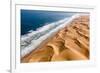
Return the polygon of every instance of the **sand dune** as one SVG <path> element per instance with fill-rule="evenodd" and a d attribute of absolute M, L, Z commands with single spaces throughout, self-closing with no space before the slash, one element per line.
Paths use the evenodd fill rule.
<path fill-rule="evenodd" d="M 89 50 L 90 52 L 89 43 L 89 27 L 90 29 L 89 24 L 89 15 L 80 15 L 80 16 L 75 18 L 75 19 L 71 21 L 70 25 L 69 25 L 65 27 L 59 31 L 58 30 L 57 34 L 53 35 L 54 36 L 43 41 L 43 43 L 37 47 L 38 48 L 32 51 L 28 54 L 21 58 L 21 62 L 23 63 L 36 62 L 57 61 L 63 61 L 78 60 L 88 60 L 89 58 Z"/>

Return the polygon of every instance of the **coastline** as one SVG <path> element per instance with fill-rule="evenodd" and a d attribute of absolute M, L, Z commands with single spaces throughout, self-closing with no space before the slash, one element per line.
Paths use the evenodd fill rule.
<path fill-rule="evenodd" d="M 59 26 L 59 27 L 55 34 L 51 36 L 48 35 L 48 37 L 51 37 L 48 39 L 47 37 L 44 41 L 43 39 L 43 43 L 37 47 L 34 51 L 32 48 L 31 52 L 26 55 L 22 58 L 21 57 L 21 61 L 22 63 L 33 62 L 39 62 L 43 61 L 41 62 L 48 61 L 58 61 L 62 60 L 60 61 L 67 60 L 88 60 L 89 58 L 89 15 L 82 14 L 84 15 L 76 15 L 74 16 L 68 21 L 63 25 Z M 74 42 L 76 41 L 72 39 L 75 39 L 76 37 L 80 37 L 79 35 L 77 36 L 75 35 L 77 35 L 76 31 L 77 29 L 82 29 L 81 31 L 79 30 L 78 33 L 79 34 L 83 36 L 85 37 L 83 38 L 81 37 L 81 38 L 77 38 L 77 43 L 79 43 L 80 41 L 81 44 L 80 46 L 78 45 Z M 58 46 L 62 46 L 63 48 L 63 49 L 61 48 L 60 50 Z M 81 46 L 81 47 L 85 48 L 85 50 L 83 49 L 82 51 L 80 47 Z M 73 27 L 75 26 L 75 27 L 73 30 L 72 27 Z M 44 48 L 47 46 L 48 49 Z M 80 19 L 80 18 L 84 20 L 83 21 L 81 20 Z M 83 24 L 82 26 L 78 24 Z M 82 31 L 86 31 L 85 33 L 83 32 Z M 73 48 L 77 48 L 78 49 L 73 49 Z M 76 54 L 76 58 L 74 58 L 75 56 Z M 67 34 L 65 37 L 66 32 Z M 70 50 L 67 49 L 70 48 Z M 70 55 L 69 57 L 67 56 Z M 86 23 L 87 21 L 87 25 Z M 70 39 L 69 37 L 70 35 Z M 84 43 L 85 41 L 85 45 Z M 88 28 L 85 28 L 86 27 Z M 53 44 L 54 43 L 56 44 Z M 69 54 L 66 54 L 67 53 Z"/>

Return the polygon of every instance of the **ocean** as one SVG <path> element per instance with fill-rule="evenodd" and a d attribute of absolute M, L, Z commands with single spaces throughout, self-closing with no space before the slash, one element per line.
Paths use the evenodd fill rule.
<path fill-rule="evenodd" d="M 20 13 L 21 13 L 21 35 L 24 35 L 30 32 L 31 31 L 36 31 L 37 29 L 47 25 L 50 24 L 51 25 L 55 25 L 50 23 L 53 23 L 59 21 L 66 18 L 69 18 L 74 14 L 76 13 L 69 12 L 55 11 L 49 11 L 35 10 L 28 10 L 22 9 Z"/>

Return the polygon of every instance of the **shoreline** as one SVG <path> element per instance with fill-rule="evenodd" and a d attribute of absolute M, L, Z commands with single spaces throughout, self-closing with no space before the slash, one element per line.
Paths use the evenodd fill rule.
<path fill-rule="evenodd" d="M 82 17 L 83 15 L 87 15 L 87 14 L 75 14 L 75 15 L 73 15 L 71 18 L 69 18 L 69 20 L 66 21 L 66 19 L 64 23 L 58 26 L 58 28 L 52 30 L 52 31 L 49 32 L 49 34 L 47 34 L 34 41 L 33 41 L 33 43 L 31 43 L 32 40 L 30 39 L 33 38 L 31 36 L 33 36 L 34 34 L 30 33 L 29 36 L 28 35 L 25 37 L 24 38 L 27 38 L 22 41 L 21 41 L 21 44 L 22 42 L 24 43 L 26 43 L 26 42 L 23 42 L 23 41 L 27 41 L 27 43 L 29 43 L 29 45 L 26 47 L 25 48 L 21 48 L 22 50 L 21 50 L 21 57 L 25 56 L 26 54 L 30 53 L 31 51 L 34 50 L 38 45 L 41 44 L 45 39 L 47 39 L 50 35 L 52 35 L 53 33 L 56 33 L 58 31 L 69 25 L 68 24 L 70 24 L 70 23 L 73 19 L 78 18 L 81 15 Z M 38 44 L 35 43 L 35 42 L 38 42 Z M 31 45 L 34 44 L 34 46 Z M 35 48 L 33 49 L 33 47 Z M 60 20 L 63 21 L 63 20 Z M 23 39 L 23 38 L 22 38 Z M 44 40 L 43 39 L 44 39 Z M 38 41 L 39 41 L 39 42 Z"/>
<path fill-rule="evenodd" d="M 72 19 L 72 21 L 69 22 L 69 23 L 66 23 L 66 26 L 63 26 L 63 28 L 59 30 L 60 31 L 66 28 L 66 27 L 68 27 L 68 24 L 69 24 L 70 27 L 72 21 L 74 21 L 75 19 L 80 17 L 80 14 L 79 17 L 78 16 L 76 17 L 74 19 Z M 39 50 L 39 48 L 41 48 L 41 45 L 39 46 L 39 48 L 36 49 L 35 50 L 31 51 L 31 53 L 36 51 L 35 50 Z M 44 41 L 43 42 L 48 42 L 49 40 L 48 38 Z M 56 34 L 58 34 L 59 32 L 52 36 L 53 37 L 56 36 Z M 30 53 L 29 54 L 28 53 L 26 57 L 29 55 L 30 55 Z M 46 43 L 44 43 L 44 44 L 42 43 L 43 45 L 42 46 L 44 46 L 44 44 L 46 44 Z M 86 16 L 86 15 L 81 15 L 81 16 Z M 25 59 L 25 57 L 23 57 Z M 49 36 L 49 37 L 51 37 Z M 22 59 L 21 59 L 22 60 Z"/>

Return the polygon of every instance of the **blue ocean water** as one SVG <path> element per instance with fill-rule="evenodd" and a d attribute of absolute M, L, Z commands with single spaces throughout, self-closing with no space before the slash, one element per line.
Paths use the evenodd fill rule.
<path fill-rule="evenodd" d="M 47 24 L 55 22 L 65 18 L 68 18 L 74 14 L 75 13 L 67 12 L 53 11 L 47 11 L 33 10 L 26 10 L 22 9 L 21 12 L 21 35 L 27 34 L 30 30 L 34 30 L 34 31 L 38 28 L 43 26 Z"/>

